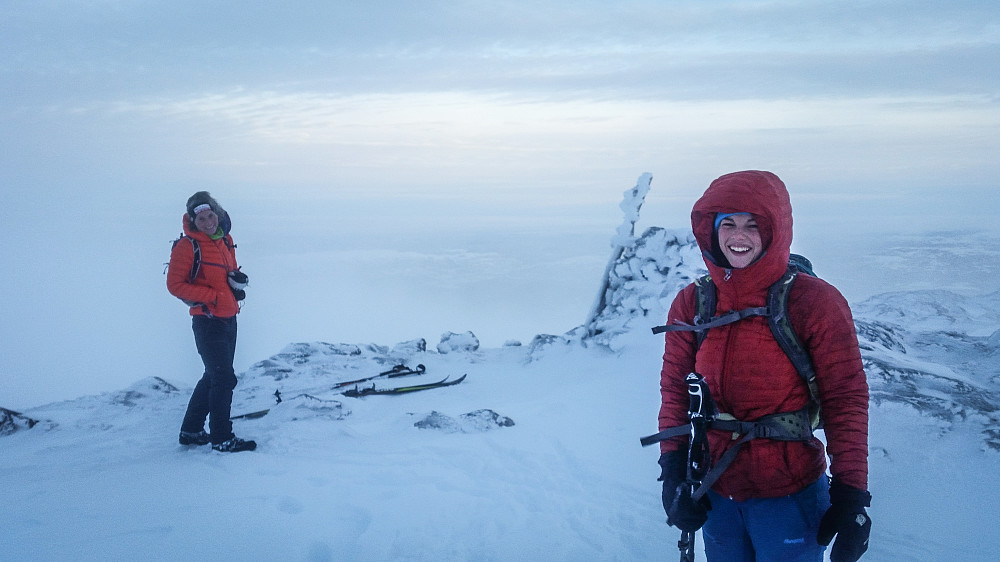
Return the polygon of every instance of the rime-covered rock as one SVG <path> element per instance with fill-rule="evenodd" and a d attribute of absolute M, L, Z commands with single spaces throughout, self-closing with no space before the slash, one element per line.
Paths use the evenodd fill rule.
<path fill-rule="evenodd" d="M 460 415 L 457 419 L 437 411 L 433 411 L 414 423 L 415 427 L 422 429 L 429 429 L 441 431 L 445 433 L 480 433 L 506 427 L 511 427 L 515 425 L 513 420 L 490 409 L 482 409 Z"/>
<path fill-rule="evenodd" d="M 602 305 L 591 320 L 586 340 L 614 348 L 616 337 L 637 328 L 651 327 L 662 323 L 674 297 L 680 290 L 698 277 L 707 273 L 701 254 L 693 235 L 688 231 L 653 227 L 646 230 L 632 245 L 625 247 L 609 271 Z"/>
<path fill-rule="evenodd" d="M 478 350 L 480 346 L 480 340 L 470 331 L 459 334 L 452 332 L 447 332 L 441 336 L 441 340 L 437 347 L 438 352 L 444 354 L 455 352 L 470 352 Z"/>

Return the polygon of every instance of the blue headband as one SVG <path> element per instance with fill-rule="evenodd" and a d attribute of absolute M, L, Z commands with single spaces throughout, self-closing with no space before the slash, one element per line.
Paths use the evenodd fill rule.
<path fill-rule="evenodd" d="M 714 224 L 714 230 L 717 231 L 720 224 L 725 218 L 735 215 L 750 215 L 750 212 L 741 212 L 725 213 L 719 212 L 721 213 L 717 213 Z"/>

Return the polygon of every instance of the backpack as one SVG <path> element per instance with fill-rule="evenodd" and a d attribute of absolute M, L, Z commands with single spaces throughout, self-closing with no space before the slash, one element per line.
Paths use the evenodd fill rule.
<path fill-rule="evenodd" d="M 188 282 L 193 283 L 200 270 L 202 258 L 199 242 L 195 239 L 182 233 L 179 238 L 175 239 L 172 243 L 172 251 L 183 238 L 189 240 L 192 245 L 193 257 L 192 265 L 189 273 Z M 201 306 L 207 315 L 209 310 L 206 305 L 202 303 L 180 299 L 185 304 L 190 307 L 194 307 Z M 164 273 L 166 273 L 169 267 L 169 261 L 165 266 Z"/>
<path fill-rule="evenodd" d="M 811 403 L 807 406 L 810 427 L 814 429 L 822 427 L 815 369 L 810 354 L 803 346 L 792 326 L 788 312 L 788 298 L 796 277 L 801 274 L 816 277 L 810 261 L 802 255 L 790 254 L 788 269 L 780 279 L 768 288 L 767 307 L 755 307 L 716 315 L 717 297 L 716 287 L 709 274 L 695 280 L 696 292 L 696 312 L 693 325 L 681 324 L 659 326 L 652 329 L 654 335 L 670 331 L 695 331 L 696 349 L 700 347 L 709 329 L 728 324 L 753 316 L 766 316 L 773 336 L 807 386 Z"/>
<path fill-rule="evenodd" d="M 193 261 L 191 269 L 189 273 L 189 282 L 193 282 L 199 273 L 201 265 L 201 251 L 199 243 L 197 240 L 187 235 L 181 234 L 179 238 L 175 239 L 172 243 L 172 249 L 183 239 L 189 240 L 192 245 L 193 255 Z"/>

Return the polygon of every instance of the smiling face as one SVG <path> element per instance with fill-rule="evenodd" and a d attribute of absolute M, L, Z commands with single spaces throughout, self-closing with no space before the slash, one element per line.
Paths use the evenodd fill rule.
<path fill-rule="evenodd" d="M 763 246 L 761 236 L 755 219 L 751 214 L 740 214 L 729 215 L 721 221 L 718 227 L 718 239 L 721 250 L 732 267 L 738 269 L 746 267 L 755 261 L 763 253 Z"/>
<path fill-rule="evenodd" d="M 197 230 L 208 235 L 211 235 L 216 233 L 218 229 L 218 216 L 212 210 L 206 210 L 197 214 L 194 221 L 194 224 Z"/>

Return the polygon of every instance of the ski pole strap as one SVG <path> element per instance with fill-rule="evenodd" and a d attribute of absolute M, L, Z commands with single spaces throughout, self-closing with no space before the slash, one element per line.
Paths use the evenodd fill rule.
<path fill-rule="evenodd" d="M 692 424 L 687 424 L 666 429 L 655 434 L 640 438 L 640 444 L 644 447 L 675 437 L 682 436 L 688 436 L 691 432 Z"/>
<path fill-rule="evenodd" d="M 736 311 L 731 311 L 725 314 L 717 316 L 704 323 L 687 324 L 685 323 L 669 324 L 652 328 L 652 334 L 658 334 L 673 331 L 703 331 L 712 328 L 733 323 L 752 316 L 768 316 L 768 311 L 767 307 L 754 307 Z"/>

